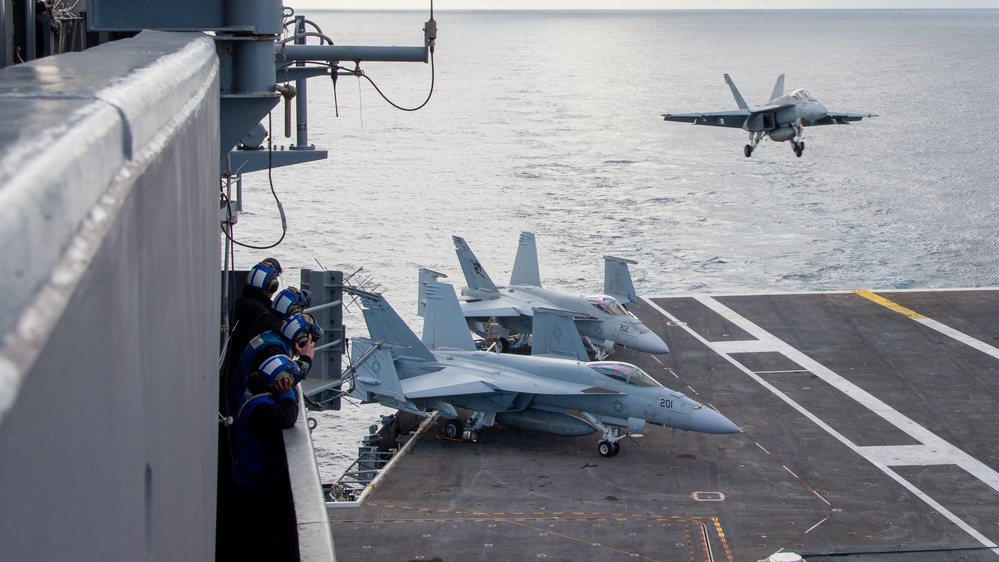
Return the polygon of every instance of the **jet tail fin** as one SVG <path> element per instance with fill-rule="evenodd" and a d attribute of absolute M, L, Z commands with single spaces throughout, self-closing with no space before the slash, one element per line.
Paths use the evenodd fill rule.
<path fill-rule="evenodd" d="M 406 349 L 401 351 L 397 350 L 393 352 L 393 356 L 426 361 L 437 361 L 430 351 L 387 302 L 382 295 L 344 286 L 343 290 L 360 298 L 363 306 L 363 313 L 370 337 L 373 340 L 396 344 Z"/>
<path fill-rule="evenodd" d="M 737 103 L 739 109 L 748 109 L 748 105 L 745 101 L 743 97 L 734 83 L 727 73 L 724 76 L 725 81 L 729 86 L 734 97 Z"/>
<path fill-rule="evenodd" d="M 448 278 L 446 274 L 441 273 L 425 268 L 420 268 L 419 271 L 418 308 L 418 316 L 423 317 L 425 316 L 426 303 L 426 288 L 427 284 L 436 282 L 440 278 Z"/>
<path fill-rule="evenodd" d="M 498 289 L 468 246 L 464 239 L 458 236 L 452 236 L 456 252 L 469 289 L 488 292 L 498 293 Z"/>
<path fill-rule="evenodd" d="M 778 77 L 770 98 L 770 101 L 772 101 L 783 95 L 784 91 L 784 85 L 785 75 L 781 73 Z"/>
<path fill-rule="evenodd" d="M 539 269 L 536 245 L 535 234 L 528 232 L 522 232 L 520 236 L 518 248 L 510 281 L 511 285 L 520 284 L 541 287 L 541 283 Z"/>
<path fill-rule="evenodd" d="M 351 396 L 368 403 L 378 401 L 378 397 L 386 397 L 392 400 L 405 402 L 406 398 L 402 389 L 399 374 L 396 369 L 392 350 L 388 348 L 383 348 L 376 342 L 366 338 L 352 338 L 352 357 L 361 358 L 352 366 L 353 372 L 353 381 Z"/>
<path fill-rule="evenodd" d="M 425 292 L 426 297 L 425 314 L 422 337 L 422 342 L 431 349 L 445 349 L 471 351 L 476 349 L 452 285 L 438 282 L 431 282 L 426 285 Z"/>
<path fill-rule="evenodd" d="M 610 256 L 604 256 L 605 264 L 604 287 L 604 294 L 613 297 L 623 304 L 628 303 L 637 302 L 638 298 L 633 283 L 629 268 L 629 264 L 637 264 L 636 261 Z"/>
<path fill-rule="evenodd" d="M 571 312 L 542 308 L 535 308 L 533 316 L 532 343 L 532 355 L 556 357 L 581 361 L 590 361 L 582 341 Z"/>

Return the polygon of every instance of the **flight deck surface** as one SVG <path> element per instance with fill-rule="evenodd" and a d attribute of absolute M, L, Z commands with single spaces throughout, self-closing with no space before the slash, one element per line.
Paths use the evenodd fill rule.
<path fill-rule="evenodd" d="M 999 290 L 981 290 L 664 297 L 647 298 L 628 307 L 670 345 L 670 355 L 656 356 L 619 350 L 612 358 L 637 364 L 668 386 L 718 410 L 744 430 L 740 435 L 705 435 L 648 425 L 646 436 L 622 440 L 619 455 L 607 459 L 596 453 L 599 434 L 571 439 L 500 427 L 482 429 L 478 443 L 440 439 L 441 428 L 431 428 L 360 507 L 329 510 L 337 555 L 340 560 L 622 560 L 756 561 L 778 552 L 794 552 L 809 560 L 999 561 Z"/>

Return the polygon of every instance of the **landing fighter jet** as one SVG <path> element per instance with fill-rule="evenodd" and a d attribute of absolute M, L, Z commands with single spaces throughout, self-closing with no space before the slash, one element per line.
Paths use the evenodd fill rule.
<path fill-rule="evenodd" d="M 768 104 L 750 109 L 728 74 L 724 74 L 724 79 L 729 86 L 738 105 L 739 110 L 680 114 L 663 114 L 664 120 L 723 127 L 741 128 L 749 132 L 750 143 L 744 146 L 744 155 L 749 158 L 765 134 L 770 140 L 780 142 L 791 141 L 792 149 L 797 157 L 801 157 L 804 150 L 803 131 L 804 126 L 843 124 L 875 116 L 871 114 L 855 114 L 830 112 L 805 89 L 797 89 L 784 96 L 784 74 L 779 75 Z"/>
<path fill-rule="evenodd" d="M 522 232 L 509 286 L 498 286 L 492 281 L 463 238 L 454 235 L 453 241 L 467 284 L 461 292 L 463 299 L 461 307 L 470 329 L 481 337 L 488 337 L 484 325 L 492 319 L 502 327 L 500 346 L 508 346 L 507 336 L 512 331 L 522 334 L 532 333 L 533 310 L 537 308 L 560 310 L 571 314 L 579 332 L 598 358 L 604 358 L 612 351 L 615 344 L 643 352 L 662 354 L 669 353 L 668 345 L 624 307 L 623 303 L 638 302 L 628 265 L 638 262 L 605 255 L 604 294 L 582 296 L 542 287 L 539 270 L 535 238 L 534 233 Z M 421 273 L 421 308 L 423 299 L 422 289 L 426 282 L 434 281 L 443 274 L 423 269 Z"/>
<path fill-rule="evenodd" d="M 360 299 L 370 338 L 352 338 L 354 362 L 346 372 L 352 383 L 351 397 L 424 416 L 435 410 L 448 421 L 444 433 L 455 439 L 495 424 L 564 436 L 585 436 L 600 430 L 604 433 L 598 445 L 599 454 L 608 457 L 619 453 L 619 441 L 627 435 L 644 435 L 646 423 L 712 434 L 739 433 L 740 429 L 723 415 L 662 385 L 643 370 L 629 363 L 603 361 L 583 362 L 568 357 L 585 353 L 570 317 L 557 311 L 534 310 L 535 336 L 532 356 L 477 351 L 465 324 L 453 286 L 432 281 L 425 286 L 425 315 L 422 341 L 413 333 L 381 295 L 344 287 Z M 466 424 L 459 421 L 459 408 L 471 412 Z"/>

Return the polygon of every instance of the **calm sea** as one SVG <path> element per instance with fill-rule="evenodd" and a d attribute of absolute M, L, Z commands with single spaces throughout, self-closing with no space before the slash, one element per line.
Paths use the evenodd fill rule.
<path fill-rule="evenodd" d="M 423 110 L 403 113 L 388 106 L 365 81 L 341 76 L 334 91 L 329 80 L 310 80 L 310 142 L 331 151 L 327 161 L 274 171 L 274 184 L 290 220 L 286 241 L 273 251 L 237 253 L 237 267 L 248 267 L 265 255 L 276 255 L 289 269 L 321 266 L 350 272 L 360 267 L 418 332 L 416 281 L 419 266 L 445 272 L 458 287 L 464 285 L 449 236 L 463 235 L 496 281 L 508 279 L 520 231 L 537 232 L 543 283 L 587 294 L 602 287 L 602 255 L 611 254 L 640 262 L 631 269 L 640 295 L 999 286 L 999 74 L 999 10 L 927 11 L 732 11 L 468 12 L 439 10 L 433 97 Z M 785 73 L 787 89 L 805 87 L 830 110 L 879 115 L 852 125 L 806 128 L 804 157 L 796 159 L 788 144 L 765 141 L 750 159 L 742 155 L 746 132 L 662 122 L 661 113 L 735 109 L 722 73 L 729 73 L 750 105 L 766 103 L 778 74 Z M 425 12 L 317 12 L 305 13 L 340 45 L 421 45 Z M 324 479 L 334 480 L 353 459 L 361 434 L 383 411 L 379 406 L 346 406 L 340 413 L 321 413 L 315 437 Z M 264 173 L 245 176 L 245 209 L 235 234 L 252 243 L 268 243 L 280 236 L 280 223 Z M 425 99 L 431 84 L 430 64 L 370 63 L 361 67 L 396 104 L 415 107 Z M 348 334 L 367 334 L 356 310 L 348 315 Z M 281 111 L 273 113 L 277 144 L 294 143 L 281 135 Z"/>

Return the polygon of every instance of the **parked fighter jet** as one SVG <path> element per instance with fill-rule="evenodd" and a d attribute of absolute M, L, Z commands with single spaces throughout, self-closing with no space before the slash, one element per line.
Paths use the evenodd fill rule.
<path fill-rule="evenodd" d="M 729 86 L 738 105 L 739 110 L 680 114 L 663 114 L 664 120 L 669 121 L 688 122 L 693 124 L 737 128 L 741 128 L 749 132 L 750 143 L 744 146 L 744 155 L 749 158 L 765 133 L 771 141 L 791 141 L 792 149 L 797 157 L 801 157 L 804 150 L 803 131 L 804 126 L 843 124 L 875 116 L 871 114 L 855 114 L 830 112 L 804 89 L 797 89 L 784 96 L 784 74 L 779 75 L 768 104 L 750 109 L 729 75 L 724 73 L 724 79 Z"/>
<path fill-rule="evenodd" d="M 648 328 L 624 307 L 623 303 L 638 302 L 628 265 L 638 262 L 605 255 L 604 294 L 582 296 L 542 287 L 540 277 L 534 233 L 524 232 L 521 235 L 509 286 L 496 286 L 462 238 L 454 235 L 453 242 L 468 286 L 460 291 L 463 297 L 462 308 L 470 329 L 481 337 L 488 337 L 485 326 L 491 319 L 502 327 L 499 342 L 505 352 L 508 342 L 507 337 L 511 331 L 521 334 L 531 333 L 533 310 L 539 308 L 559 310 L 571 313 L 579 332 L 598 358 L 604 358 L 613 350 L 614 344 L 649 353 L 668 353 L 669 349 L 662 339 Z M 420 276 L 421 292 L 420 299 L 423 303 L 422 288 L 428 282 L 434 281 L 443 274 L 423 269 Z"/>
<path fill-rule="evenodd" d="M 605 361 L 583 362 L 569 357 L 585 354 L 570 317 L 557 311 L 534 310 L 535 336 L 532 356 L 478 352 L 465 325 L 453 286 L 432 281 L 425 286 L 425 315 L 422 342 L 380 295 L 347 287 L 343 289 L 359 297 L 370 338 L 353 338 L 353 363 L 348 370 L 352 397 L 425 416 L 434 410 L 448 420 L 444 433 L 453 439 L 498 423 L 507 426 L 564 436 L 581 436 L 603 431 L 598 450 L 605 458 L 619 453 L 619 441 L 627 435 L 643 435 L 646 422 L 679 429 L 716 434 L 740 432 L 739 428 L 721 414 L 663 386 L 646 372 L 631 364 Z M 471 412 L 466 425 L 459 421 L 458 408 Z M 571 416 L 568 411 L 579 412 L 582 417 Z"/>

